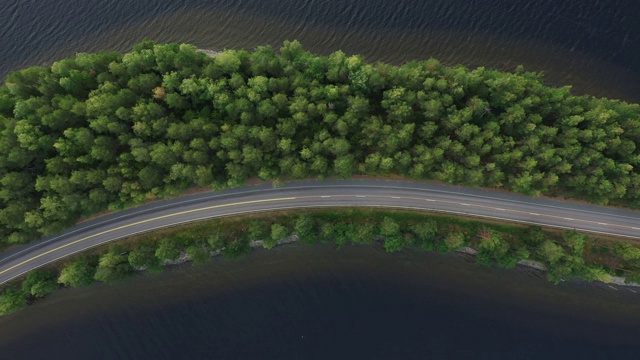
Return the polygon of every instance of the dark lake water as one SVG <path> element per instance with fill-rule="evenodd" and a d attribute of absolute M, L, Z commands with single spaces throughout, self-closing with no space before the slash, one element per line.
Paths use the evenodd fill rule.
<path fill-rule="evenodd" d="M 639 295 L 624 289 L 614 290 L 602 285 L 571 284 L 551 285 L 539 274 L 526 269 L 504 270 L 480 267 L 463 255 L 443 255 L 405 252 L 391 255 L 376 247 L 347 247 L 337 251 L 331 246 L 308 247 L 293 245 L 268 251 L 259 251 L 247 258 L 233 261 L 220 259 L 201 267 L 180 266 L 158 275 L 144 275 L 114 286 L 98 286 L 60 292 L 22 312 L 0 320 L 0 351 L 6 359 L 70 358 L 85 359 L 260 358 L 327 359 L 331 358 L 374 359 L 404 358 L 543 359 L 557 358 L 608 359 L 638 358 L 640 330 Z"/>
<path fill-rule="evenodd" d="M 144 275 L 122 284 L 64 291 L 15 315 L 0 319 L 0 359 L 74 358 L 303 358 L 475 358 L 479 359 L 638 358 L 640 326 L 640 295 L 622 288 L 574 283 L 554 286 L 532 271 L 481 268 L 465 257 L 410 253 L 389 256 L 377 248 L 346 248 L 338 252 L 329 247 L 306 248 L 293 246 L 253 255 L 238 261 L 218 261 L 200 268 L 176 267 L 161 275 Z M 530 70 L 543 71 L 547 82 L 553 85 L 573 84 L 575 92 L 640 102 L 640 1 L 634 0 L 437 0 L 82 0 L 3 0 L 0 16 L 0 79 L 14 69 L 51 62 L 80 51 L 125 50 L 147 37 L 163 42 L 188 42 L 207 49 L 250 48 L 263 44 L 279 45 L 284 39 L 299 39 L 306 48 L 324 55 L 339 49 L 364 55 L 368 60 L 400 63 L 410 59 L 436 57 L 446 63 L 511 70 L 520 63 Z"/>
<path fill-rule="evenodd" d="M 520 63 L 530 70 L 544 71 L 549 85 L 573 85 L 576 92 L 640 102 L 640 0 L 536 0 L 524 1 L 502 0 L 166 0 L 4 0 L 0 17 L 0 79 L 12 70 L 35 64 L 47 64 L 80 51 L 129 50 L 133 44 L 146 38 L 164 42 L 186 42 L 213 49 L 234 48 L 252 48 L 266 43 L 277 46 L 287 39 L 299 39 L 307 49 L 324 54 L 340 49 L 350 53 L 360 53 L 370 60 L 380 60 L 397 63 L 410 59 L 435 57 L 449 64 L 461 63 L 471 67 L 481 66 L 510 70 Z"/>

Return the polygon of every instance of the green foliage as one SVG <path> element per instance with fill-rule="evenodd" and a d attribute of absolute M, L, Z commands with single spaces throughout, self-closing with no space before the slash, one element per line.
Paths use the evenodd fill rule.
<path fill-rule="evenodd" d="M 249 254 L 251 250 L 250 244 L 248 239 L 234 238 L 226 243 L 224 248 L 222 252 L 222 255 L 228 258 L 232 259 L 239 258 L 245 256 Z"/>
<path fill-rule="evenodd" d="M 332 241 L 335 239 L 335 235 L 336 227 L 334 223 L 329 221 L 327 222 L 323 222 L 320 227 L 320 237 L 323 242 L 327 242 Z"/>
<path fill-rule="evenodd" d="M 396 252 L 401 250 L 404 248 L 405 244 L 403 237 L 399 234 L 395 235 L 387 236 L 384 239 L 384 243 L 383 245 L 386 251 L 390 253 Z"/>
<path fill-rule="evenodd" d="M 290 230 L 286 227 L 280 224 L 273 224 L 271 227 L 271 236 L 270 241 L 265 240 L 264 245 L 265 248 L 269 249 L 275 246 L 276 242 L 282 239 L 289 237 L 291 234 Z"/>
<path fill-rule="evenodd" d="M 297 217 L 294 228 L 300 242 L 309 244 L 317 242 L 317 231 L 315 227 L 315 223 L 313 219 L 308 215 L 303 213 Z"/>
<path fill-rule="evenodd" d="M 366 222 L 368 223 L 360 224 L 356 225 L 355 233 L 351 239 L 354 244 L 371 244 L 375 238 L 376 234 L 376 229 L 374 224 Z"/>
<path fill-rule="evenodd" d="M 340 247 L 346 244 L 354 239 L 358 231 L 356 225 L 352 223 L 343 221 L 336 224 L 334 232 L 334 242 Z"/>
<path fill-rule="evenodd" d="M 249 229 L 249 240 L 254 241 L 266 240 L 269 235 L 267 230 L 268 228 L 266 224 L 260 221 L 252 221 L 250 226 Z"/>
<path fill-rule="evenodd" d="M 384 217 L 383 220 L 380 225 L 379 231 L 381 236 L 386 237 L 395 236 L 400 234 L 400 227 L 398 223 L 396 221 L 389 217 Z"/>
<path fill-rule="evenodd" d="M 563 232 L 563 239 L 566 245 L 571 249 L 574 254 L 581 255 L 584 250 L 584 245 L 587 239 L 586 235 L 578 233 L 575 229 Z"/>
<path fill-rule="evenodd" d="M 558 245 L 549 240 L 547 240 L 540 245 L 538 250 L 538 254 L 542 257 L 542 259 L 552 265 L 556 263 L 564 257 L 565 255 L 564 251 L 561 246 Z"/>
<path fill-rule="evenodd" d="M 434 247 L 437 239 L 438 233 L 438 225 L 435 221 L 431 220 L 427 220 L 410 226 L 410 229 L 416 237 L 417 247 L 423 250 L 432 250 Z"/>
<path fill-rule="evenodd" d="M 208 261 L 211 257 L 211 252 L 207 245 L 201 244 L 203 245 L 192 245 L 186 248 L 186 252 L 189 257 L 193 262 L 194 265 L 199 265 L 203 264 Z"/>
<path fill-rule="evenodd" d="M 151 272 L 161 272 L 163 268 L 162 263 L 159 258 L 155 255 L 156 249 L 155 247 L 145 243 L 137 245 L 133 250 L 131 250 L 128 255 L 128 261 L 131 266 L 135 269 L 140 269 L 144 268 Z"/>
<path fill-rule="evenodd" d="M 488 265 L 494 263 L 503 268 L 511 268 L 515 266 L 518 260 L 519 259 L 510 252 L 511 248 L 508 242 L 505 241 L 502 234 L 496 231 L 484 228 L 480 230 L 480 235 L 481 239 L 478 248 L 477 261 L 482 264 Z"/>
<path fill-rule="evenodd" d="M 37 269 L 27 274 L 27 276 L 22 283 L 22 288 L 23 292 L 36 298 L 42 298 L 58 289 L 59 286 L 56 280 L 56 272 L 49 270 L 43 270 Z"/>
<path fill-rule="evenodd" d="M 640 260 L 640 248 L 636 247 L 629 243 L 621 242 L 617 242 L 614 247 L 615 255 L 622 257 L 626 261 Z"/>
<path fill-rule="evenodd" d="M 159 243 L 155 251 L 155 256 L 159 259 L 163 261 L 172 261 L 177 259 L 180 257 L 182 249 L 179 238 L 175 236 L 162 239 Z"/>
<path fill-rule="evenodd" d="M 545 241 L 547 236 L 541 227 L 537 226 L 530 226 L 526 231 L 522 239 L 524 243 L 531 247 L 535 247 L 541 244 Z"/>
<path fill-rule="evenodd" d="M 459 232 L 451 232 L 446 236 L 444 240 L 444 244 L 446 247 L 448 251 L 453 251 L 457 250 L 463 246 L 464 246 L 465 242 L 465 237 L 463 233 Z"/>
<path fill-rule="evenodd" d="M 6 315 L 14 312 L 23 308 L 26 304 L 26 298 L 21 290 L 18 287 L 12 286 L 4 289 L 0 294 L 0 316 Z"/>
<path fill-rule="evenodd" d="M 400 226 L 396 221 L 389 217 L 384 217 L 384 218 L 379 227 L 379 231 L 380 235 L 384 238 L 384 247 L 386 251 L 390 253 L 395 252 L 401 250 L 405 246 L 405 242 L 400 231 Z"/>
<path fill-rule="evenodd" d="M 78 287 L 90 284 L 94 282 L 94 277 L 96 270 L 95 266 L 90 265 L 88 259 L 85 257 L 81 257 L 71 262 L 66 264 L 61 271 L 57 281 L 65 286 Z"/>
<path fill-rule="evenodd" d="M 133 274 L 133 269 L 129 263 L 127 252 L 117 246 L 112 246 L 107 253 L 103 254 L 99 259 L 97 268 L 94 277 L 95 280 L 111 283 L 121 280 L 128 277 Z"/>

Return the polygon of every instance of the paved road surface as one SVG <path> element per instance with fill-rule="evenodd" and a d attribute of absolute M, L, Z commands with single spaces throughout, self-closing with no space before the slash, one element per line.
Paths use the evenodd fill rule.
<path fill-rule="evenodd" d="M 640 212 L 544 199 L 533 199 L 520 195 L 461 187 L 402 181 L 376 180 L 289 181 L 285 187 L 274 189 L 269 185 L 260 185 L 180 197 L 175 199 L 159 202 L 98 218 L 70 229 L 59 235 L 17 248 L 0 255 L 0 284 L 46 264 L 98 245 L 134 234 L 182 223 L 222 216 L 272 210 L 313 207 L 344 207 L 361 206 L 428 210 L 471 215 L 580 230 L 634 238 L 640 238 Z"/>

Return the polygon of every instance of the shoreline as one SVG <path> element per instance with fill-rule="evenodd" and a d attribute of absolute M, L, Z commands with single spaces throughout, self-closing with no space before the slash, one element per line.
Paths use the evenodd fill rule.
<path fill-rule="evenodd" d="M 627 287 L 640 288 L 640 284 L 636 283 L 625 283 L 625 277 L 611 276 L 611 282 L 604 282 L 596 280 L 591 281 L 581 280 L 577 280 L 587 283 L 593 283 L 610 284 Z M 547 269 L 543 263 L 533 260 L 519 260 L 517 265 L 546 273 Z M 175 260 L 168 260 L 163 262 L 163 266 L 172 266 L 184 264 L 193 261 L 186 252 L 182 251 L 179 257 Z M 279 247 L 295 243 L 298 243 L 298 236 L 294 234 L 294 235 L 278 240 L 273 247 Z M 453 253 L 465 254 L 475 257 L 478 252 L 477 250 L 467 246 L 466 246 L 454 251 Z M 255 240 L 248 243 L 252 250 L 260 248 L 267 250 L 269 250 L 264 248 L 264 241 L 260 240 Z M 219 257 L 224 248 L 222 248 L 211 252 L 211 258 Z M 134 268 L 135 271 L 147 271 L 147 268 Z M 409 249 L 409 251 L 418 251 L 414 249 Z M 429 251 L 433 253 L 437 251 Z"/>

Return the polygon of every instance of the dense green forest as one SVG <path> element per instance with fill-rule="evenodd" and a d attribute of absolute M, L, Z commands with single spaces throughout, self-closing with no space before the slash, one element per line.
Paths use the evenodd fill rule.
<path fill-rule="evenodd" d="M 627 281 L 640 282 L 640 248 L 624 242 L 615 243 L 591 238 L 572 230 L 560 233 L 545 231 L 539 227 L 522 227 L 511 225 L 499 225 L 429 214 L 365 209 L 325 209 L 300 213 L 262 213 L 249 218 L 243 217 L 216 219 L 134 236 L 55 266 L 30 272 L 21 282 L 6 286 L 0 293 L 0 316 L 13 312 L 32 302 L 44 297 L 62 287 L 77 287 L 87 285 L 97 281 L 111 283 L 126 279 L 142 268 L 152 272 L 161 272 L 166 264 L 188 257 L 195 266 L 209 261 L 214 253 L 233 259 L 249 254 L 253 245 L 271 249 L 280 241 L 293 235 L 303 244 L 333 243 L 336 247 L 370 245 L 383 247 L 386 252 L 393 253 L 407 248 L 416 251 L 437 251 L 443 253 L 453 252 L 467 245 L 477 250 L 476 259 L 479 264 L 513 268 L 519 260 L 535 260 L 543 263 L 549 280 L 555 283 L 571 279 L 610 282 L 613 275 L 624 276 Z"/>
<path fill-rule="evenodd" d="M 251 177 L 277 181 L 293 178 L 387 174 L 392 173 L 418 179 L 433 179 L 448 183 L 504 188 L 531 195 L 558 194 L 598 203 L 640 207 L 640 177 L 636 167 L 640 164 L 640 105 L 571 94 L 569 89 L 544 86 L 540 75 L 518 68 L 514 73 L 443 66 L 437 60 L 413 61 L 400 66 L 367 63 L 359 56 L 348 56 L 339 51 L 323 58 L 304 51 L 298 42 L 286 42 L 279 51 L 263 46 L 252 52 L 227 50 L 213 59 L 191 46 L 144 41 L 128 53 L 79 54 L 46 67 L 33 67 L 12 73 L 0 89 L 0 245 L 26 242 L 73 225 L 78 218 L 110 209 L 121 209 L 150 199 L 174 196 L 193 186 L 220 188 L 239 185 Z"/>

